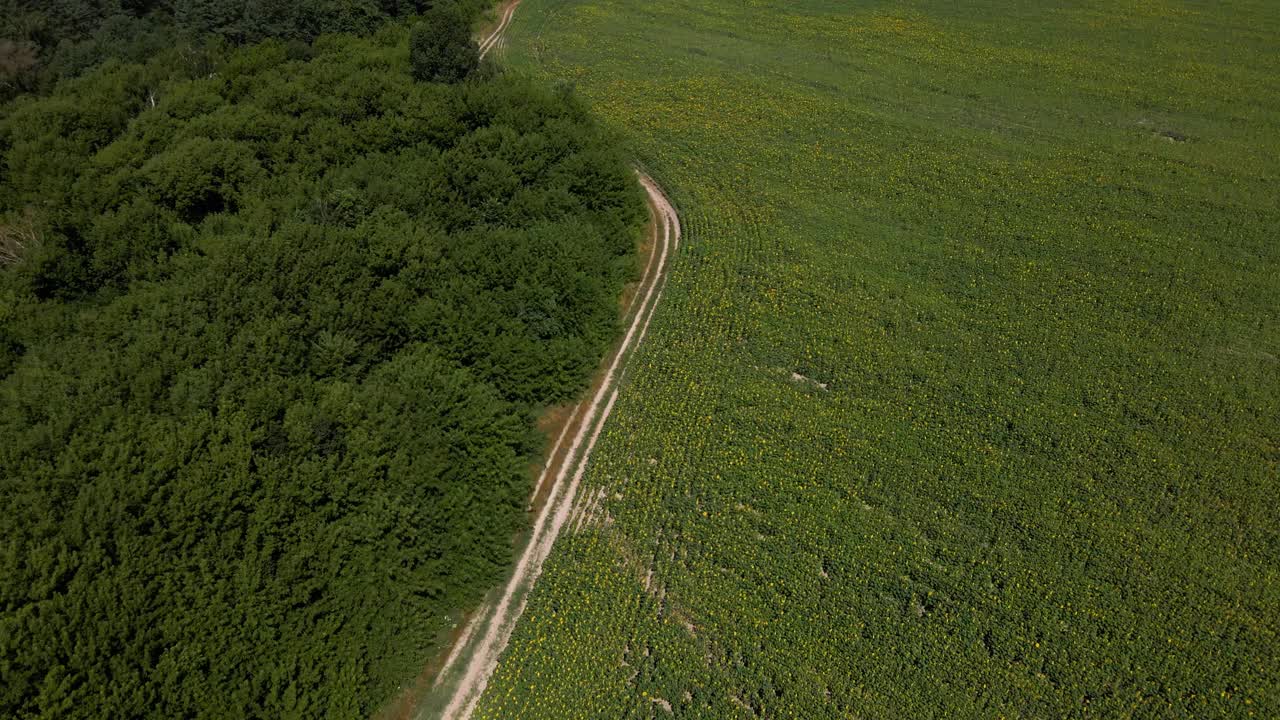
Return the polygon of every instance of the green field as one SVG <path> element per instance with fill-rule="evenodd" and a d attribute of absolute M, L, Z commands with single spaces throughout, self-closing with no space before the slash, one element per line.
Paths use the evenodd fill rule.
<path fill-rule="evenodd" d="M 536 76 L 573 82 L 679 204 L 687 235 L 656 318 L 593 457 L 583 496 L 605 495 L 595 524 L 560 539 L 476 718 L 756 717 L 773 718 L 994 717 L 1280 717 L 1280 246 L 1280 6 L 1273 2 L 942 2 L 524 0 L 511 30 L 504 61 Z"/>

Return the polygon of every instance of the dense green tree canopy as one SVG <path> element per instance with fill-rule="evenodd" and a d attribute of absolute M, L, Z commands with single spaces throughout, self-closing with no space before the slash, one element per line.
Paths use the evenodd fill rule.
<path fill-rule="evenodd" d="M 294 52 L 306 52 L 301 46 L 326 33 L 372 33 L 388 21 L 436 11 L 435 3 L 425 0 L 0 0 L 0 101 L 25 91 L 51 88 L 57 80 L 76 75 L 110 58 L 141 64 L 161 51 L 182 48 L 188 58 L 227 44 L 236 45 L 276 38 L 295 43 Z M 467 37 L 471 20 L 485 4 L 480 0 L 451 0 L 446 4 L 456 9 Z"/>
<path fill-rule="evenodd" d="M 423 21 L 413 27 L 410 37 L 410 56 L 411 70 L 416 79 L 428 81 L 458 82 L 475 70 L 479 62 L 478 49 L 471 36 L 468 18 L 461 8 L 452 2 L 441 2 L 432 7 L 423 17 Z"/>
<path fill-rule="evenodd" d="M 0 237 L 17 249 L 0 272 L 0 683 L 0 715 L 7 717 L 355 717 L 366 715 L 417 670 L 456 609 L 476 600 L 508 564 L 540 439 L 531 428 L 535 413 L 578 392 L 617 329 L 617 292 L 634 270 L 631 252 L 643 211 L 639 190 L 603 135 L 574 100 L 508 76 L 456 85 L 417 83 L 409 76 L 406 32 L 389 26 L 372 41 L 326 35 L 300 59 L 278 41 L 235 52 L 210 73 L 188 73 L 163 63 L 110 62 L 43 98 L 24 97 L 0 110 Z M 404 2 L 365 5 L 399 13 Z"/>

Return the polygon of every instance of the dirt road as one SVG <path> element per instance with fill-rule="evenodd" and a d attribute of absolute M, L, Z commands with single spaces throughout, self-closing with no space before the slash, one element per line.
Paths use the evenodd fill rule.
<path fill-rule="evenodd" d="M 479 43 L 479 54 L 482 59 L 499 43 L 519 4 L 520 0 L 506 0 L 500 7 L 498 25 L 484 38 Z"/>
<path fill-rule="evenodd" d="M 624 371 L 626 360 L 646 335 L 654 311 L 660 300 L 670 259 L 679 245 L 681 233 L 677 212 L 655 182 L 644 173 L 637 173 L 648 196 L 653 234 L 649 258 L 637 292 L 629 304 L 625 318 L 627 332 L 597 376 L 585 400 L 574 411 L 552 447 L 535 487 L 540 489 L 550 481 L 548 497 L 537 516 L 527 544 L 501 594 L 474 614 L 436 679 L 436 685 L 449 699 L 439 716 L 447 720 L 465 720 L 470 717 L 499 661 L 548 555 L 572 511 L 592 451 L 618 396 L 618 382 Z M 499 44 L 521 0 L 508 0 L 501 7 L 499 24 L 479 44 L 482 58 Z"/>
<path fill-rule="evenodd" d="M 530 539 L 502 593 L 487 612 L 477 613 L 437 680 L 443 688 L 453 687 L 441 717 L 447 720 L 464 720 L 470 717 L 509 640 L 546 559 L 572 511 L 592 451 L 618 396 L 617 385 L 626 360 L 646 335 L 652 315 L 661 298 L 668 263 L 680 242 L 680 222 L 672 205 L 652 179 L 640 173 L 640 180 L 648 195 L 656 240 L 622 341 L 610 357 L 607 368 L 592 387 L 589 404 L 583 404 L 556 444 L 538 482 L 552 481 L 551 495 L 536 519 Z M 465 667 L 452 667 L 465 656 Z M 572 443 L 563 446 L 572 429 Z"/>

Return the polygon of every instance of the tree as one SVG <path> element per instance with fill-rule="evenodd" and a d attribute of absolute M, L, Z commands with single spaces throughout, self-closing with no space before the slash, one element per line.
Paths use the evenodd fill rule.
<path fill-rule="evenodd" d="M 468 18 L 456 4 L 445 2 L 433 6 L 423 15 L 423 22 L 414 27 L 410 36 L 410 62 L 413 76 L 421 81 L 456 83 L 462 80 L 478 67 L 479 59 L 478 47 L 472 38 Z"/>
<path fill-rule="evenodd" d="M 180 28 L 196 34 L 215 33 L 227 36 L 236 37 L 239 27 L 244 3 L 237 3 L 230 0 L 179 0 L 175 3 L 174 10 L 176 23 Z"/>

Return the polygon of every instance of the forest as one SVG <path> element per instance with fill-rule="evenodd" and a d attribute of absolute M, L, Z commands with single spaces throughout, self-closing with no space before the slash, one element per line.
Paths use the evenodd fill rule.
<path fill-rule="evenodd" d="M 47 91 L 60 79 L 74 76 L 109 59 L 143 63 L 171 46 L 182 45 L 191 53 L 195 48 L 245 45 L 272 38 L 292 44 L 296 49 L 327 33 L 372 34 L 390 20 L 415 17 L 433 8 L 431 0 L 325 0 L 306 2 L 299 0 L 0 0 L 0 101 L 22 92 Z M 486 4 L 481 0 L 446 0 L 433 5 L 457 7 L 466 17 L 473 17 Z"/>
<path fill-rule="evenodd" d="M 0 155 L 0 670 L 0 716 L 20 718 L 135 717 L 367 717 L 416 674 L 458 615 L 503 576 L 525 518 L 530 472 L 546 440 L 535 431 L 536 416 L 580 391 L 618 330 L 618 293 L 636 273 L 634 250 L 645 215 L 642 195 L 612 138 L 569 92 L 479 66 L 445 83 L 410 62 L 410 48 L 429 45 L 444 9 L 406 0 L 328 0 L 304 15 L 300 2 L 203 0 L 18 3 L 4 5 Z M 469 21 L 477 8 L 463 4 L 445 13 Z"/>

